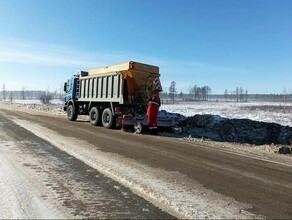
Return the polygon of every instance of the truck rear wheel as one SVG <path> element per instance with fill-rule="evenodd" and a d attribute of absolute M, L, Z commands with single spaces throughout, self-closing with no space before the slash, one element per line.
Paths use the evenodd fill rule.
<path fill-rule="evenodd" d="M 139 122 L 137 122 L 134 126 L 135 133 L 137 134 L 141 134 L 143 129 L 143 125 Z"/>
<path fill-rule="evenodd" d="M 113 127 L 114 125 L 114 117 L 111 110 L 109 108 L 105 108 L 107 109 L 103 109 L 105 110 L 103 111 L 101 119 L 103 127 L 108 128 L 108 129 Z"/>
<path fill-rule="evenodd" d="M 76 121 L 76 120 L 78 116 L 78 114 L 77 114 L 73 105 L 69 105 L 67 109 L 67 117 L 69 121 Z"/>
<path fill-rule="evenodd" d="M 91 125 L 96 126 L 98 125 L 100 119 L 99 114 L 99 110 L 96 108 L 98 107 L 94 107 L 90 110 L 89 117 Z"/>

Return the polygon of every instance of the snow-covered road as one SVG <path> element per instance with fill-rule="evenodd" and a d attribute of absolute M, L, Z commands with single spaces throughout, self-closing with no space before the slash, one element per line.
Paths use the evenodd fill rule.
<path fill-rule="evenodd" d="M 135 195 L 128 189 L 97 171 L 91 166 L 86 165 L 81 161 L 63 151 L 60 151 L 59 146 L 55 146 L 46 141 L 61 140 L 58 136 L 49 136 L 53 132 L 41 131 L 42 127 L 38 127 L 35 133 L 41 132 L 46 138 L 43 139 L 36 136 L 25 128 L 19 126 L 6 116 L 0 113 L 0 219 L 51 219 L 96 218 L 115 218 L 119 219 L 124 218 L 155 218 L 168 219 L 173 217 L 145 200 Z M 62 143 L 68 143 L 72 146 L 83 148 L 76 142 L 69 142 L 61 137 Z"/>
<path fill-rule="evenodd" d="M 154 169 L 145 165 L 141 165 L 135 161 L 114 154 L 102 152 L 94 147 L 85 142 L 79 141 L 72 139 L 65 138 L 46 128 L 23 120 L 16 120 L 15 123 L 27 129 L 43 139 L 78 159 L 112 179 L 129 188 L 141 197 L 145 198 L 154 204 L 171 214 L 179 218 L 201 219 L 205 218 L 220 219 L 220 218 L 227 219 L 238 218 L 242 219 L 259 217 L 247 211 L 251 206 L 247 204 L 240 203 L 235 200 L 206 189 L 202 185 L 186 176 L 176 172 L 169 172 L 158 168 Z M 208 210 L 208 206 L 214 207 Z"/>
<path fill-rule="evenodd" d="M 65 218 L 71 218 L 72 216 L 64 210 L 60 211 L 60 209 L 53 205 L 55 202 L 43 199 L 42 196 L 46 194 L 46 190 L 43 189 L 36 180 L 39 179 L 29 168 L 23 165 L 24 160 L 32 162 L 34 159 L 30 157 L 24 157 L 18 149 L 14 142 L 10 141 L 0 141 L 0 190 L 1 194 L 0 205 L 0 219 L 15 219 L 38 218 L 58 218 L 56 219 Z"/>

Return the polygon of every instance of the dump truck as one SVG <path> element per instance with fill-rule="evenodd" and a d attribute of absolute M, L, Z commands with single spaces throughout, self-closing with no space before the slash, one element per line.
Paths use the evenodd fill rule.
<path fill-rule="evenodd" d="M 90 123 L 95 126 L 100 125 L 106 128 L 125 127 L 133 126 L 136 133 L 141 133 L 143 129 L 148 126 L 146 114 L 148 100 L 155 94 L 159 96 L 159 91 L 161 91 L 159 67 L 152 65 L 131 61 L 115 65 L 100 67 L 84 71 L 80 71 L 64 84 L 65 98 L 65 102 L 64 109 L 67 113 L 67 117 L 69 121 L 76 121 L 79 115 L 88 115 Z M 178 121 L 174 118 L 158 117 L 157 123 L 158 127 L 171 128 L 175 131 L 180 132 L 181 128 Z"/>

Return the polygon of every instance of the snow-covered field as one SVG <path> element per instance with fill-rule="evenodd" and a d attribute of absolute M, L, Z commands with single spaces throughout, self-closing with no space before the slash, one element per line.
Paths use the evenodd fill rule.
<path fill-rule="evenodd" d="M 16 99 L 12 101 L 12 103 L 21 104 L 42 104 L 40 100 L 38 99 Z M 51 104 L 54 105 L 61 105 L 65 102 L 59 99 L 55 99 L 51 101 Z"/>
<path fill-rule="evenodd" d="M 232 102 L 195 102 L 184 104 L 184 103 L 169 105 L 162 105 L 159 110 L 164 110 L 171 113 L 178 113 L 183 115 L 187 117 L 193 116 L 197 114 L 202 115 L 210 114 L 213 115 L 218 115 L 225 118 L 234 119 L 248 119 L 265 122 L 272 122 L 280 124 L 284 126 L 288 126 L 292 127 L 292 103 L 263 102 L 238 103 Z"/>
<path fill-rule="evenodd" d="M 161 105 L 160 110 L 166 111 L 170 113 L 177 113 L 187 117 L 193 116 L 197 114 L 202 115 L 210 114 L 213 115 L 218 115 L 221 117 L 232 119 L 249 119 L 257 121 L 268 122 L 273 122 L 279 124 L 283 126 L 288 126 L 292 127 L 292 103 L 266 102 L 250 102 L 246 103 L 226 102 L 193 102 L 191 103 L 166 104 Z M 30 105 L 42 105 L 40 100 L 13 100 L 13 103 L 17 104 Z M 50 107 L 62 108 L 63 102 L 62 100 L 57 99 L 50 102 L 53 104 Z"/>

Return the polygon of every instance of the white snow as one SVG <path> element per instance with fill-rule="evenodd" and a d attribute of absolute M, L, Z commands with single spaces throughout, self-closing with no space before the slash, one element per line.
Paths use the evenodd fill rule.
<path fill-rule="evenodd" d="M 12 103 L 19 104 L 26 104 L 28 105 L 33 104 L 31 105 L 36 104 L 42 104 L 40 100 L 38 99 L 14 99 L 13 98 Z M 64 103 L 64 101 L 59 99 L 53 99 L 51 102 L 52 105 L 60 105 Z M 9 100 L 5 101 L 6 102 L 10 103 L 12 101 L 7 101 Z"/>
<path fill-rule="evenodd" d="M 0 205 L 0 219 L 28 219 L 26 218 L 35 219 L 54 219 L 67 218 L 72 216 L 70 215 L 65 215 L 49 204 L 48 202 L 41 198 L 43 191 L 36 186 L 35 176 L 31 173 L 27 173 L 28 171 L 24 168 L 22 164 L 23 160 L 18 155 L 17 148 L 14 142 L 8 141 L 0 141 L 0 190 L 1 194 Z"/>
<path fill-rule="evenodd" d="M 171 113 L 178 113 L 183 115 L 187 117 L 192 116 L 196 114 L 203 115 L 207 114 L 218 115 L 225 118 L 234 119 L 248 119 L 265 122 L 274 122 L 280 124 L 284 126 L 288 126 L 292 127 L 292 112 L 287 111 L 284 107 L 291 107 L 292 103 L 285 103 L 263 102 L 237 103 L 233 102 L 195 102 L 191 103 L 185 104 L 184 103 L 169 105 L 161 105 L 160 110 L 164 110 Z M 272 111 L 257 109 L 256 106 L 275 106 L 282 109 L 277 111 Z M 254 107 L 256 110 L 251 110 L 245 109 L 244 108 L 248 107 Z"/>

